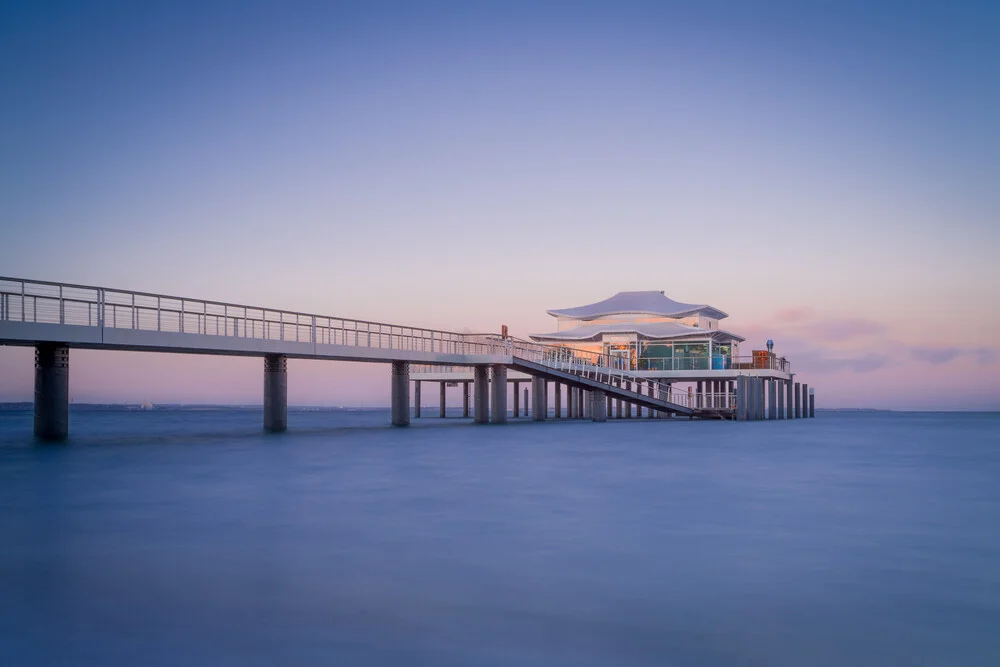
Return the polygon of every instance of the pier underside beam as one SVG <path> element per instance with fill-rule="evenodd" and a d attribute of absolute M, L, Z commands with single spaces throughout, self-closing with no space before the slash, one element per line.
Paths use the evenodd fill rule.
<path fill-rule="evenodd" d="M 490 398 L 489 393 L 489 366 L 485 365 L 478 365 L 474 367 L 474 380 L 473 384 L 474 400 L 474 419 L 476 424 L 485 424 L 490 422 L 489 404 Z"/>
<path fill-rule="evenodd" d="M 264 363 L 264 429 L 271 432 L 279 432 L 287 430 L 287 358 L 283 355 L 270 354 L 265 356 Z"/>
<path fill-rule="evenodd" d="M 69 401 L 68 378 L 69 353 L 67 345 L 45 343 L 36 345 L 35 352 L 34 405 L 34 436 L 42 440 L 51 441 L 63 440 L 68 436 L 69 416 Z"/>
<path fill-rule="evenodd" d="M 410 422 L 409 373 L 409 362 L 403 361 L 393 361 L 391 373 L 391 425 L 396 426 L 407 426 Z"/>
<path fill-rule="evenodd" d="M 507 422 L 507 367 L 503 364 L 494 364 L 492 367 L 492 385 L 491 408 L 491 423 L 498 424 L 502 424 Z"/>

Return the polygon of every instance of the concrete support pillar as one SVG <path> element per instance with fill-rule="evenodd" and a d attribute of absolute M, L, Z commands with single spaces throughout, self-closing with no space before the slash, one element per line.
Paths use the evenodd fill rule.
<path fill-rule="evenodd" d="M 503 364 L 495 364 L 491 367 L 493 376 L 491 404 L 491 423 L 498 424 L 502 424 L 507 422 L 507 367 Z"/>
<path fill-rule="evenodd" d="M 590 392 L 591 400 L 591 419 L 595 422 L 603 422 L 607 420 L 607 407 L 610 403 L 605 392 L 600 390 L 595 390 Z"/>
<path fill-rule="evenodd" d="M 442 419 L 446 417 L 446 382 L 441 380 L 440 385 L 440 396 L 439 400 L 440 404 L 439 409 L 439 415 Z"/>
<path fill-rule="evenodd" d="M 613 416 L 613 400 L 610 394 L 605 393 L 605 398 L 606 402 L 605 411 L 605 418 Z"/>
<path fill-rule="evenodd" d="M 699 380 L 696 387 L 695 406 L 699 408 L 704 407 L 704 381 Z"/>
<path fill-rule="evenodd" d="M 802 418 L 808 418 L 808 383 L 802 383 L 801 388 L 801 395 L 802 407 L 801 414 Z"/>
<path fill-rule="evenodd" d="M 514 380 L 513 385 L 513 418 L 519 418 L 520 414 L 520 407 L 519 382 Z"/>
<path fill-rule="evenodd" d="M 403 361 L 393 361 L 391 365 L 391 425 L 396 426 L 407 426 L 410 422 L 409 375 L 409 362 Z"/>
<path fill-rule="evenodd" d="M 766 382 L 764 378 L 757 378 L 758 394 L 758 400 L 757 404 L 758 412 L 758 420 L 764 420 L 766 417 Z"/>
<path fill-rule="evenodd" d="M 786 419 L 793 419 L 794 417 L 793 383 L 791 379 L 785 381 L 786 399 Z"/>
<path fill-rule="evenodd" d="M 628 401 L 624 401 L 623 405 L 625 412 L 625 418 L 631 419 L 633 415 L 633 404 Z M 624 389 L 627 391 L 632 391 L 632 383 L 629 381 L 624 381 Z"/>
<path fill-rule="evenodd" d="M 777 420 L 777 385 L 775 380 L 768 380 L 767 384 L 768 386 L 768 419 L 773 420 Z"/>
<path fill-rule="evenodd" d="M 67 345 L 43 343 L 36 345 L 35 351 L 34 408 L 34 436 L 42 440 L 53 441 L 63 440 L 68 436 L 69 418 L 69 403 L 68 374 L 69 354 Z"/>
<path fill-rule="evenodd" d="M 582 419 L 588 419 L 591 417 L 592 407 L 592 390 L 581 390 L 582 408 Z"/>
<path fill-rule="evenodd" d="M 264 363 L 264 429 L 273 432 L 285 431 L 287 427 L 287 358 L 283 355 L 270 354 L 265 356 Z"/>
<path fill-rule="evenodd" d="M 544 379 L 539 377 L 532 377 L 531 384 L 532 406 L 532 417 L 534 421 L 545 421 L 545 411 L 544 394 L 546 390 Z"/>
<path fill-rule="evenodd" d="M 786 418 L 785 405 L 785 392 L 784 381 L 779 380 L 775 380 L 776 389 L 777 411 L 777 420 L 783 420 Z"/>
<path fill-rule="evenodd" d="M 524 400 L 524 405 L 525 417 L 529 416 L 529 389 L 525 387 L 523 396 Z"/>
<path fill-rule="evenodd" d="M 809 395 L 809 417 L 814 419 L 815 415 L 815 390 L 812 390 Z"/>
<path fill-rule="evenodd" d="M 462 382 L 463 402 L 463 417 L 468 418 L 470 415 L 469 386 L 471 384 L 467 381 Z"/>
<path fill-rule="evenodd" d="M 744 375 L 740 375 L 736 380 L 736 419 L 742 422 L 750 421 L 750 378 Z"/>
<path fill-rule="evenodd" d="M 421 418 L 421 381 L 416 379 L 413 383 L 414 387 L 414 395 L 413 418 Z"/>
<path fill-rule="evenodd" d="M 801 418 L 801 385 L 797 381 L 794 385 L 794 418 L 797 419 Z"/>
<path fill-rule="evenodd" d="M 647 383 L 647 395 L 654 398 L 654 382 L 650 379 Z M 648 409 L 648 418 L 652 419 L 658 417 L 658 411 L 653 409 Z"/>
<path fill-rule="evenodd" d="M 489 379 L 489 366 L 483 365 L 474 365 L 473 398 L 473 403 L 474 421 L 478 424 L 484 424 L 489 423 L 490 419 L 489 402 L 490 402 Z"/>
<path fill-rule="evenodd" d="M 615 397 L 615 418 L 619 419 L 623 418 L 623 400 L 619 397 Z M 618 380 L 614 382 L 616 387 L 621 387 L 621 382 L 622 381 Z"/>
<path fill-rule="evenodd" d="M 554 382 L 554 403 L 553 418 L 557 419 L 561 419 L 562 390 L 562 383 L 558 382 Z"/>

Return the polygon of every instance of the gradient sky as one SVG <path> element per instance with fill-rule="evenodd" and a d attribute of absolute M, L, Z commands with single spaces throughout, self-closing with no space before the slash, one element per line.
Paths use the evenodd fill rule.
<path fill-rule="evenodd" d="M 725 327 L 748 337 L 745 352 L 771 337 L 826 407 L 1000 409 L 1000 293 L 1000 5 L 980 2 L 777 3 L 407 2 L 6 2 L 0 6 L 0 275 L 118 287 L 457 330 L 497 330 L 505 322 L 517 336 L 556 328 L 545 309 L 586 304 L 626 289 L 660 289 L 676 300 L 711 304 L 730 313 Z M 77 401 L 261 402 L 261 360 L 74 351 L 70 390 Z M 387 405 L 390 372 L 385 366 L 326 362 L 292 362 L 289 393 L 292 403 Z M 0 348 L 0 400 L 29 400 L 32 394 L 31 350 Z"/>

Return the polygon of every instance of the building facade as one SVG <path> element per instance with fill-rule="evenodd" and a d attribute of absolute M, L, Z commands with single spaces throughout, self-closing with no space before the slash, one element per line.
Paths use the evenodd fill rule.
<path fill-rule="evenodd" d="M 602 364 L 630 371 L 674 372 L 681 371 L 722 371 L 740 368 L 745 362 L 739 356 L 739 345 L 746 339 L 720 327 L 720 321 L 728 317 L 727 313 L 710 305 L 682 303 L 669 298 L 661 291 L 623 291 L 599 302 L 572 308 L 548 310 L 548 314 L 556 318 L 556 331 L 529 335 L 532 341 L 549 345 L 567 347 L 600 356 Z"/>

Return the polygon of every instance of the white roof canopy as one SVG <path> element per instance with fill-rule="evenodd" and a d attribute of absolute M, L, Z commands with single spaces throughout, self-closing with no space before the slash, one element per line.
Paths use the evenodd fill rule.
<path fill-rule="evenodd" d="M 545 334 L 529 334 L 530 338 L 535 341 L 596 341 L 604 334 L 612 334 L 635 333 L 641 338 L 649 340 L 660 340 L 690 338 L 711 338 L 719 343 L 734 342 L 741 342 L 746 339 L 727 331 L 704 329 L 674 322 L 655 322 L 647 323 L 596 324 L 583 325 L 567 330 Z"/>
<path fill-rule="evenodd" d="M 613 315 L 630 314 L 639 314 L 677 318 L 700 314 L 710 318 L 722 319 L 728 317 L 727 313 L 707 305 L 690 304 L 678 302 L 666 297 L 662 291 L 627 291 L 620 292 L 609 298 L 592 304 L 573 308 L 547 310 L 548 314 L 555 316 L 583 320 L 591 320 Z"/>

